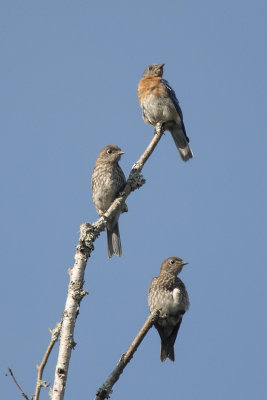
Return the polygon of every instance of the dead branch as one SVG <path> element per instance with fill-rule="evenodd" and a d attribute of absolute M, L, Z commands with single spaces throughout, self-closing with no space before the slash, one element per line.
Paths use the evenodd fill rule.
<path fill-rule="evenodd" d="M 155 135 L 147 148 L 140 158 L 133 166 L 123 192 L 112 204 L 107 211 L 99 220 L 92 224 L 88 223 L 82 224 L 80 228 L 80 238 L 76 250 L 74 266 L 69 273 L 70 279 L 65 307 L 62 317 L 62 321 L 58 359 L 55 371 L 54 383 L 51 396 L 51 400 L 63 400 L 71 354 L 71 352 L 75 345 L 73 338 L 75 324 L 81 300 L 88 293 L 83 290 L 85 268 L 89 257 L 94 249 L 94 242 L 105 228 L 106 224 L 109 220 L 122 206 L 129 194 L 143 185 L 146 182 L 141 173 L 143 166 L 152 153 L 160 139 L 164 131 L 161 122 L 155 127 Z"/>
<path fill-rule="evenodd" d="M 123 371 L 126 366 L 130 361 L 133 355 L 149 330 L 157 320 L 159 315 L 159 311 L 157 310 L 152 313 L 147 319 L 145 323 L 128 349 L 121 357 L 117 365 L 103 385 L 99 388 L 97 392 L 94 400 L 101 400 L 108 399 L 112 393 L 112 389 L 114 385 L 119 379 Z"/>
<path fill-rule="evenodd" d="M 27 396 L 21 388 L 16 379 L 11 369 L 12 368 L 8 368 L 10 374 L 13 380 L 20 391 L 23 397 L 27 400 L 29 400 L 28 396 Z"/>
<path fill-rule="evenodd" d="M 57 340 L 59 336 L 61 328 L 61 323 L 58 323 L 54 329 L 55 330 L 50 330 L 51 335 L 51 339 L 43 358 L 41 364 L 36 366 L 38 372 L 37 375 L 37 379 L 35 391 L 34 400 L 39 400 L 39 396 L 41 388 L 42 387 L 47 387 L 50 385 L 49 384 L 42 380 L 43 371 L 53 347 Z"/>

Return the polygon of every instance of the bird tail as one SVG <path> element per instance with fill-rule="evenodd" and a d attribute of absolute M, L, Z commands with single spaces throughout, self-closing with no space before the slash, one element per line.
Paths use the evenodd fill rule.
<path fill-rule="evenodd" d="M 189 145 L 188 144 L 189 140 L 183 130 L 181 128 L 180 130 L 178 126 L 169 131 L 171 132 L 171 133 L 176 146 L 183 161 L 187 161 L 192 158 L 193 158 L 193 153 Z"/>
<path fill-rule="evenodd" d="M 164 343 L 162 340 L 161 342 L 161 347 L 160 358 L 161 362 L 163 362 L 168 358 L 172 361 L 176 360 L 175 359 L 174 349 L 174 345 L 169 343 Z"/>
<path fill-rule="evenodd" d="M 111 228 L 113 229 L 106 229 L 107 235 L 107 243 L 108 257 L 110 258 L 115 254 L 120 257 L 122 256 L 122 250 L 120 238 L 119 227 L 118 223 L 117 223 Z"/>
<path fill-rule="evenodd" d="M 175 359 L 174 348 L 175 341 L 182 321 L 182 314 L 176 316 L 176 318 L 178 318 L 177 322 L 175 326 L 163 327 L 157 324 L 155 324 L 156 329 L 157 329 L 161 339 L 161 346 L 160 359 L 162 362 L 166 360 L 166 358 L 168 358 L 172 361 L 176 360 Z"/>

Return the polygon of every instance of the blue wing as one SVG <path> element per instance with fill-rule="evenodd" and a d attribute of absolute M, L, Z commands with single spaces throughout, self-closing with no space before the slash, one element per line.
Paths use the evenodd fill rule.
<path fill-rule="evenodd" d="M 167 92 L 176 109 L 181 120 L 182 128 L 184 131 L 184 133 L 188 142 L 189 142 L 189 139 L 186 134 L 186 131 L 183 120 L 183 114 L 181 109 L 177 98 L 175 92 L 169 84 L 165 79 L 162 79 L 161 82 L 163 86 Z"/>

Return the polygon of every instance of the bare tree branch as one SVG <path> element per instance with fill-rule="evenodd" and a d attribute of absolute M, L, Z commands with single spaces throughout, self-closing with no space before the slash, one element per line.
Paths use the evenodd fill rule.
<path fill-rule="evenodd" d="M 145 180 L 141 174 L 141 171 L 145 163 L 152 153 L 163 133 L 163 128 L 160 122 L 155 129 L 155 135 L 147 148 L 140 158 L 133 166 L 123 192 L 112 204 L 107 211 L 99 220 L 92 224 L 88 223 L 82 224 L 80 228 L 80 238 L 76 249 L 75 260 L 73 268 L 69 271 L 70 279 L 65 307 L 62 318 L 61 335 L 58 358 L 55 373 L 54 383 L 51 395 L 51 400 L 63 400 L 71 354 L 71 352 L 75 345 L 73 338 L 75 324 L 78 313 L 81 300 L 88 293 L 83 290 L 84 278 L 84 274 L 87 261 L 94 249 L 94 242 L 105 228 L 106 224 L 112 217 L 122 206 L 129 194 L 144 184 Z"/>
<path fill-rule="evenodd" d="M 21 388 L 16 379 L 11 369 L 12 368 L 8 368 L 10 374 L 13 380 L 20 391 L 23 397 L 27 400 L 29 400 L 28 396 L 27 396 Z"/>
<path fill-rule="evenodd" d="M 121 357 L 117 365 L 103 385 L 98 390 L 96 394 L 95 400 L 101 400 L 108 399 L 112 393 L 112 389 L 114 385 L 119 379 L 123 371 L 126 366 L 130 361 L 138 347 L 144 338 L 150 328 L 151 328 L 158 318 L 159 314 L 159 310 L 157 310 L 150 314 L 145 323 L 128 349 Z"/>
<path fill-rule="evenodd" d="M 41 388 L 42 387 L 47 387 L 51 384 L 49 384 L 42 380 L 43 371 L 53 347 L 57 340 L 59 336 L 61 328 L 61 323 L 58 323 L 54 329 L 55 330 L 50 330 L 51 336 L 51 340 L 44 355 L 43 359 L 41 363 L 41 364 L 36 366 L 38 372 L 37 375 L 37 379 L 35 391 L 34 400 L 39 400 L 39 396 Z"/>

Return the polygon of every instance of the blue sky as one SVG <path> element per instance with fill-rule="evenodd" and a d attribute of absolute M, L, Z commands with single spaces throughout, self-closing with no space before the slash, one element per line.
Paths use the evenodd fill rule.
<path fill-rule="evenodd" d="M 2 213 L 1 244 L 2 274 L 0 295 L 2 307 L 0 380 L 1 392 L 6 399 L 19 398 L 20 394 L 10 378 L 5 376 L 8 365 L 12 368 L 20 384 L 29 396 L 33 394 L 36 377 L 35 365 L 40 362 L 50 338 L 48 328 L 53 328 L 60 319 L 64 306 L 68 282 L 67 269 L 72 266 L 81 223 L 96 220 L 97 216 L 91 197 L 90 178 L 97 155 L 103 146 L 110 143 L 118 144 L 125 152 L 120 164 L 127 175 L 152 138 L 153 129 L 143 122 L 137 99 L 137 85 L 146 65 L 165 62 L 165 76 L 175 90 L 184 114 L 184 120 L 195 158 L 183 164 L 167 131 L 143 171 L 148 184 L 128 198 L 129 213 L 121 216 L 120 223 L 123 257 L 107 259 L 105 233 L 98 239 L 86 269 L 85 288 L 90 293 L 82 302 L 75 332 L 76 348 L 72 355 L 65 399 L 93 397 L 148 316 L 147 291 L 151 279 L 158 275 L 161 262 L 174 254 L 189 262 L 181 274 L 190 296 L 191 308 L 184 318 L 175 347 L 176 361 L 160 363 L 160 342 L 156 329 L 150 331 L 114 389 L 113 399 L 151 398 L 161 400 L 166 398 L 220 400 L 226 398 L 261 399 L 266 391 L 266 341 L 267 333 L 266 310 L 266 194 L 266 54 L 266 3 L 262 1 L 151 1 L 115 1 L 111 2 L 67 1 L 1 1 L 1 150 Z M 58 347 L 55 346 L 43 378 L 52 383 Z M 41 399 L 48 398 L 47 389 L 42 389 Z"/>

